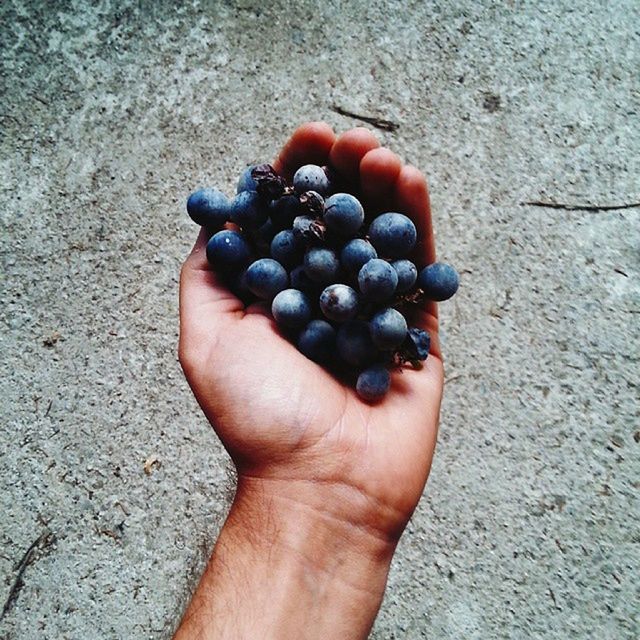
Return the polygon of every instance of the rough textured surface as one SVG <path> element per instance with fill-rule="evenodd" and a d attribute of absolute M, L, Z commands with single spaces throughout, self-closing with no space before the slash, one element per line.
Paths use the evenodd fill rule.
<path fill-rule="evenodd" d="M 396 132 L 379 132 L 382 141 L 429 174 L 441 258 L 462 267 L 462 286 L 456 301 L 441 308 L 448 374 L 438 453 L 425 496 L 401 542 L 372 638 L 638 638 L 639 520 L 638 343 L 640 210 L 570 211 L 521 205 L 524 200 L 549 200 L 574 204 L 615 204 L 640 200 L 639 4 L 633 0 L 577 3 L 375 2 L 222 3 L 82 2 L 6 2 L 0 4 L 1 95 L 0 140 L 2 282 L 1 287 L 0 583 L 4 604 L 26 549 L 41 536 L 22 574 L 23 587 L 0 623 L 1 638 L 169 638 L 223 520 L 234 482 L 224 453 L 196 406 L 176 362 L 178 270 L 196 232 L 184 213 L 185 198 L 196 185 L 214 184 L 231 191 L 245 161 L 269 159 L 298 122 L 323 118 L 342 131 L 357 122 L 331 111 L 333 105 L 398 121 Z"/>

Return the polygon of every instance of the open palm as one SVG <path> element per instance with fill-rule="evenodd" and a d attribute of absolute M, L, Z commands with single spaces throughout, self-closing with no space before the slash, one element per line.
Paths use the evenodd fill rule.
<path fill-rule="evenodd" d="M 301 354 L 278 330 L 264 304 L 246 306 L 223 286 L 207 263 L 205 253 L 207 235 L 202 231 L 182 270 L 180 293 L 180 361 L 198 402 L 237 465 L 239 483 L 269 485 L 270 491 L 304 501 L 308 506 L 377 530 L 393 539 L 400 534 L 419 499 L 429 472 L 435 442 L 444 374 L 438 348 L 435 304 L 419 312 L 413 322 L 431 333 L 433 349 L 423 369 L 392 373 L 392 387 L 384 400 L 374 405 L 361 401 L 353 389 Z M 399 211 L 413 218 L 420 238 L 414 257 L 419 266 L 435 260 L 426 181 L 417 169 L 403 165 L 395 153 L 381 147 L 371 132 L 358 127 L 338 137 L 323 123 L 309 123 L 297 129 L 274 164 L 277 171 L 289 177 L 297 167 L 308 163 L 329 164 L 361 194 L 366 209 Z"/>

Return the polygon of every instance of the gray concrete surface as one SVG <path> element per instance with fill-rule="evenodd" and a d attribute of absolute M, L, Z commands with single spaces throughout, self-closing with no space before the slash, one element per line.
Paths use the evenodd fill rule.
<path fill-rule="evenodd" d="M 232 495 L 233 476 L 225 455 L 190 394 L 176 361 L 178 269 L 195 235 L 183 207 L 191 187 L 208 182 L 231 190 L 244 161 L 270 159 L 297 123 L 323 118 L 342 131 L 358 122 L 332 112 L 332 105 L 396 120 L 400 129 L 379 139 L 429 174 L 440 254 L 463 269 L 463 286 L 456 301 L 441 310 L 448 379 L 437 456 L 425 495 L 399 547 L 373 638 L 595 638 L 606 640 L 638 638 L 639 508 L 638 341 L 640 209 L 562 210 L 522 205 L 523 200 L 612 205 L 640 201 L 640 5 L 634 0 L 610 2 L 278 2 L 6 2 L 0 4 L 2 249 L 0 499 L 0 591 L 5 603 L 24 553 L 35 541 L 16 598 L 0 622 L 1 638 L 168 638 L 205 562 Z M 158 460 L 145 475 L 144 460 Z"/>

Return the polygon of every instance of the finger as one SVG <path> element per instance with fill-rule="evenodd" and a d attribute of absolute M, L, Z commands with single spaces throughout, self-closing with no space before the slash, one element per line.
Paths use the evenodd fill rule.
<path fill-rule="evenodd" d="M 362 193 L 366 212 L 376 215 L 390 208 L 395 196 L 395 186 L 402 167 L 402 161 L 395 153 L 385 148 L 376 148 L 369 151 L 362 157 L 359 170 Z"/>
<path fill-rule="evenodd" d="M 398 212 L 403 213 L 412 219 L 416 227 L 418 240 L 411 256 L 419 271 L 423 267 L 434 262 L 436 256 L 428 189 L 425 177 L 418 169 L 407 164 L 401 170 L 395 185 L 395 196 L 393 205 L 397 208 Z M 425 306 L 425 311 L 436 319 L 438 315 L 436 302 L 428 302 Z"/>
<path fill-rule="evenodd" d="M 380 144 L 374 134 L 365 128 L 359 127 L 348 131 L 338 137 L 332 147 L 329 155 L 329 159 L 332 166 L 345 180 L 355 183 L 356 187 L 360 187 L 359 181 L 360 163 L 364 156 L 373 149 L 378 148 Z"/>
<path fill-rule="evenodd" d="M 415 167 L 408 165 L 403 167 L 397 179 L 394 203 L 400 213 L 403 213 L 412 219 L 416 227 L 418 240 L 413 255 L 419 267 L 433 263 L 435 259 L 435 244 L 432 226 L 430 205 L 427 184 L 424 175 Z"/>
<path fill-rule="evenodd" d="M 209 236 L 205 228 L 201 229 L 193 249 L 183 265 L 180 277 L 180 341 L 181 361 L 187 350 L 192 348 L 196 351 L 208 343 L 215 334 L 217 326 L 224 320 L 229 319 L 240 312 L 244 313 L 244 306 L 241 300 L 232 294 L 219 277 L 209 266 L 206 257 L 206 246 Z"/>
<path fill-rule="evenodd" d="M 298 127 L 289 140 L 284 146 L 273 165 L 277 173 L 290 180 L 294 172 L 301 166 L 305 164 L 316 164 L 323 165 L 327 163 L 330 151 L 335 143 L 336 137 L 331 127 L 323 122 L 309 122 Z"/>

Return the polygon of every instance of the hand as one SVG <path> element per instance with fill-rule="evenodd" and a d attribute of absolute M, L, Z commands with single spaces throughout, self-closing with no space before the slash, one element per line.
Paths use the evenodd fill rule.
<path fill-rule="evenodd" d="M 258 502 L 283 515 L 285 530 L 297 516 L 316 528 L 339 526 L 342 538 L 369 550 L 387 565 L 396 544 L 423 491 L 433 456 L 443 384 L 443 369 L 437 341 L 437 315 L 435 305 L 419 311 L 412 322 L 431 333 L 432 351 L 423 369 L 393 372 L 391 390 L 380 403 L 371 405 L 359 399 L 354 390 L 299 353 L 295 346 L 281 335 L 263 303 L 247 307 L 223 286 L 206 262 L 205 249 L 208 236 L 202 231 L 182 270 L 180 292 L 180 363 L 198 402 L 235 463 L 239 477 L 235 508 L 240 513 L 253 513 Z M 306 163 L 329 164 L 361 194 L 366 209 L 399 211 L 413 218 L 420 238 L 414 258 L 419 267 L 436 260 L 425 177 L 414 167 L 404 166 L 395 154 L 381 146 L 369 130 L 357 128 L 337 137 L 326 124 L 308 123 L 295 132 L 274 164 L 276 170 L 290 178 L 296 168 Z M 237 522 L 254 519 L 238 517 Z"/>

